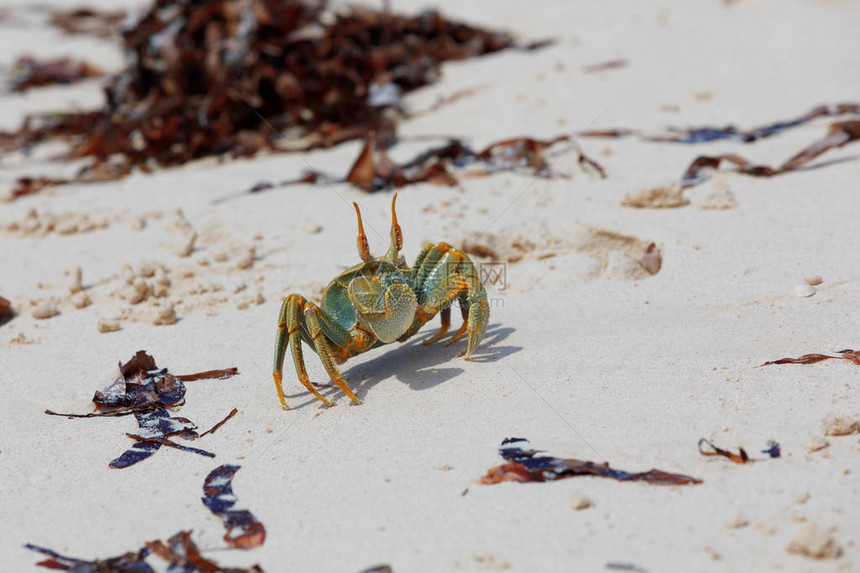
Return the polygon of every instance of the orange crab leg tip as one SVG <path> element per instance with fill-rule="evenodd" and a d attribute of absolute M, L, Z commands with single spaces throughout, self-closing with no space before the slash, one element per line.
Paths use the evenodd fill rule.
<path fill-rule="evenodd" d="M 276 386 L 276 390 L 283 409 L 284 410 L 288 410 L 291 408 L 287 405 L 283 391 L 282 384 L 282 376 L 281 372 L 273 371 L 273 378 Z"/>

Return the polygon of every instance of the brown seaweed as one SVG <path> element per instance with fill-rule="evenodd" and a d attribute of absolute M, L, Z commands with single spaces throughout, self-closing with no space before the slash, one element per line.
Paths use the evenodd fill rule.
<path fill-rule="evenodd" d="M 122 30 L 123 51 L 127 56 L 127 69 L 107 82 L 105 108 L 96 111 L 30 118 L 19 131 L 0 134 L 0 149 L 20 149 L 50 140 L 63 140 L 72 146 L 66 158 L 91 158 L 90 170 L 114 160 L 112 170 L 100 172 L 102 177 L 122 178 L 134 168 L 148 170 L 151 165 L 171 166 L 211 155 L 251 156 L 262 150 L 315 148 L 366 137 L 371 130 L 392 138 L 401 109 L 400 95 L 435 81 L 442 62 L 478 56 L 516 46 L 511 36 L 448 20 L 430 10 L 412 18 L 358 7 L 332 12 L 325 1 L 309 3 L 296 0 L 258 0 L 240 3 L 184 0 L 159 0 Z M 107 19 L 94 11 L 79 11 L 55 15 L 54 23 L 70 33 L 82 32 L 89 18 L 98 30 Z M 19 184 L 13 195 L 37 192 L 46 185 L 63 183 L 63 179 L 31 178 L 28 184 Z M 100 180 L 80 174 L 72 182 Z M 291 141 L 284 145 L 280 133 L 289 133 Z"/>
<path fill-rule="evenodd" d="M 121 556 L 102 560 L 88 561 L 61 555 L 51 550 L 30 544 L 25 545 L 25 548 L 47 555 L 49 559 L 39 562 L 37 566 L 76 573 L 154 573 L 155 571 L 146 560 L 152 554 L 169 563 L 167 571 L 171 573 L 264 573 L 258 565 L 247 568 L 231 568 L 223 567 L 215 561 L 202 556 L 200 550 L 191 538 L 191 531 L 180 531 L 164 542 L 160 540 L 146 542 L 144 547 L 135 552 L 129 552 Z"/>
<path fill-rule="evenodd" d="M 214 561 L 203 557 L 199 549 L 191 539 L 191 531 L 181 531 L 168 539 L 166 543 L 159 540 L 146 543 L 146 547 L 154 554 L 170 563 L 170 573 L 193 573 L 197 572 L 206 573 L 263 573 L 262 569 L 257 565 L 247 568 L 224 568 Z"/>
<path fill-rule="evenodd" d="M 644 472 L 634 473 L 612 468 L 606 463 L 598 463 L 573 459 L 539 455 L 540 451 L 532 449 L 528 441 L 521 438 L 506 438 L 501 445 L 498 453 L 509 462 L 491 469 L 479 481 L 484 484 L 496 484 L 504 481 L 525 482 L 542 482 L 587 475 L 610 478 L 622 481 L 639 481 L 659 485 L 675 485 L 702 484 L 701 480 L 685 475 L 669 473 L 655 469 Z"/>
<path fill-rule="evenodd" d="M 821 354 L 806 354 L 796 358 L 787 357 L 772 361 L 765 362 L 759 366 L 789 364 L 812 364 L 826 360 L 843 359 L 847 360 L 857 365 L 860 365 L 860 351 L 856 351 L 852 349 L 846 349 L 837 352 L 837 356 Z"/>
<path fill-rule="evenodd" d="M 64 556 L 51 550 L 27 543 L 24 548 L 49 556 L 49 559 L 38 562 L 37 566 L 55 570 L 70 571 L 74 573 L 155 573 L 153 569 L 144 561 L 150 551 L 145 548 L 119 556 L 102 560 L 90 561 Z"/>
<path fill-rule="evenodd" d="M 236 498 L 232 491 L 232 479 L 241 466 L 233 465 L 222 465 L 211 472 L 206 478 L 203 486 L 204 496 L 201 501 L 210 511 L 221 519 L 227 531 L 224 536 L 224 540 L 232 547 L 246 550 L 255 548 L 263 544 L 266 536 L 265 528 L 249 510 L 237 510 L 232 507 L 236 504 Z M 234 534 L 234 530 L 238 530 L 238 534 Z"/>
<path fill-rule="evenodd" d="M 50 23 L 64 33 L 71 35 L 93 35 L 101 37 L 108 37 L 119 32 L 120 25 L 126 19 L 126 13 L 121 11 L 98 11 L 87 8 L 78 8 L 80 9 L 65 10 L 53 12 L 50 17 Z"/>
<path fill-rule="evenodd" d="M 651 133 L 641 130 L 626 128 L 589 130 L 578 133 L 582 137 L 619 138 L 634 136 L 646 141 L 691 144 L 705 143 L 721 140 L 729 140 L 750 143 L 779 134 L 790 129 L 801 126 L 821 117 L 832 117 L 844 115 L 860 114 L 860 102 L 845 102 L 831 105 L 821 105 L 794 119 L 778 121 L 748 130 L 743 130 L 733 125 L 720 127 L 706 126 L 687 128 L 670 127 L 666 133 Z"/>
<path fill-rule="evenodd" d="M 32 88 L 59 84 L 63 85 L 70 84 L 93 78 L 101 77 L 103 73 L 100 68 L 89 63 L 76 61 L 69 58 L 59 58 L 48 60 L 40 60 L 30 57 L 21 57 L 12 64 L 11 91 L 16 92 L 22 92 Z"/>
<path fill-rule="evenodd" d="M 4 324 L 13 318 L 15 314 L 10 301 L 6 298 L 0 297 L 0 325 Z"/>
<path fill-rule="evenodd" d="M 715 156 L 699 156 L 690 165 L 682 177 L 681 186 L 687 188 L 693 186 L 706 180 L 700 172 L 705 168 L 718 169 L 723 162 L 734 164 L 737 172 L 757 177 L 770 177 L 793 171 L 805 166 L 814 159 L 829 150 L 840 147 L 860 139 L 860 120 L 852 120 L 831 124 L 825 137 L 815 142 L 802 150 L 778 167 L 754 164 L 742 157 L 734 154 L 727 154 Z"/>
<path fill-rule="evenodd" d="M 716 446 L 707 439 L 701 438 L 698 444 L 698 448 L 701 455 L 706 456 L 719 456 L 724 457 L 735 463 L 743 464 L 752 462 L 756 460 L 751 459 L 743 448 L 738 448 L 738 453 L 734 453 Z M 703 449 L 703 445 L 709 446 L 710 450 Z"/>
<path fill-rule="evenodd" d="M 556 176 L 546 159 L 546 150 L 560 143 L 568 143 L 564 150 L 573 149 L 577 152 L 579 163 L 583 169 L 595 172 L 603 179 L 607 175 L 601 165 L 586 155 L 570 136 L 564 135 L 548 140 L 541 140 L 525 137 L 508 139 L 491 144 L 477 153 L 458 139 L 452 138 L 442 145 L 433 147 L 420 153 L 412 159 L 401 164 L 394 163 L 387 154 L 387 144 L 371 131 L 345 179 L 323 177 L 317 172 L 304 177 L 283 182 L 277 185 L 267 182 L 257 183 L 247 191 L 252 193 L 277 187 L 316 182 L 320 179 L 326 183 L 346 181 L 366 191 L 374 191 L 405 186 L 423 182 L 449 186 L 457 184 L 459 180 L 453 169 L 477 164 L 484 168 L 483 174 L 522 169 L 529 169 L 533 175 L 548 178 Z M 469 176 L 477 176 L 472 171 Z"/>
<path fill-rule="evenodd" d="M 144 351 L 138 351 L 128 362 L 119 364 L 120 375 L 104 389 L 96 392 L 93 398 L 97 411 L 85 414 L 58 413 L 47 409 L 45 414 L 75 418 L 110 417 L 134 415 L 139 427 L 138 434 L 125 434 L 136 442 L 131 447 L 108 464 L 112 469 L 124 469 L 148 458 L 164 446 L 208 457 L 215 457 L 213 453 L 201 449 L 179 444 L 169 439 L 173 437 L 194 440 L 214 432 L 238 412 L 235 408 L 222 420 L 205 432 L 198 434 L 196 425 L 186 418 L 170 416 L 167 408 L 175 408 L 184 404 L 186 392 L 185 382 L 203 379 L 223 379 L 239 373 L 237 368 L 220 369 L 185 375 L 174 376 L 165 369 L 159 370 L 153 357 Z"/>

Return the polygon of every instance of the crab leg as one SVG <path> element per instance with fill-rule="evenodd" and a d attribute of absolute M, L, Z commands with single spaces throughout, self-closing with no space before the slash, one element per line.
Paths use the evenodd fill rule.
<path fill-rule="evenodd" d="M 305 302 L 304 317 L 304 321 L 317 353 L 321 360 L 330 378 L 351 400 L 357 404 L 362 404 L 361 400 L 354 394 L 340 374 L 337 368 L 332 354 L 326 342 L 325 337 L 320 322 L 321 322 L 320 311 L 317 305 L 310 301 Z"/>
<path fill-rule="evenodd" d="M 450 307 L 441 309 L 440 313 L 441 323 L 439 330 L 432 336 L 426 340 L 422 343 L 426 345 L 432 344 L 442 339 L 450 328 L 450 320 L 451 312 Z"/>
<path fill-rule="evenodd" d="M 413 274 L 415 290 L 420 293 L 421 305 L 418 310 L 414 323 L 402 340 L 415 333 L 425 323 L 438 313 L 449 310 L 448 315 L 442 314 L 442 325 L 439 333 L 433 336 L 428 342 L 434 342 L 443 336 L 450 324 L 450 306 L 454 299 L 459 299 L 464 322 L 460 329 L 455 333 L 449 345 L 468 333 L 468 339 L 466 347 L 460 355 L 468 358 L 477 348 L 484 334 L 489 318 L 489 311 L 486 293 L 477 275 L 474 265 L 463 252 L 445 243 L 424 246 L 413 268 Z"/>
<path fill-rule="evenodd" d="M 308 302 L 299 294 L 291 294 L 283 300 L 279 319 L 275 350 L 275 358 L 273 374 L 277 392 L 283 408 L 286 410 L 290 408 L 286 403 L 282 386 L 282 371 L 287 345 L 291 347 L 293 359 L 298 377 L 303 386 L 317 398 L 327 405 L 331 405 L 330 401 L 323 397 L 310 382 L 303 358 L 301 343 L 301 332 L 304 320 L 303 310 Z"/>

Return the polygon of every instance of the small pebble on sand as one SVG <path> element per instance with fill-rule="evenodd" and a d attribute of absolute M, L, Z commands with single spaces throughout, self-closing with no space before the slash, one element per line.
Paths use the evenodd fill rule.
<path fill-rule="evenodd" d="M 113 319 L 100 319 L 97 326 L 100 333 L 104 333 L 113 332 L 120 330 L 120 321 Z"/>
<path fill-rule="evenodd" d="M 178 256 L 182 257 L 186 257 L 190 256 L 194 249 L 195 243 L 198 236 L 196 232 L 191 232 L 188 236 L 184 243 L 183 243 L 178 247 L 176 252 Z"/>
<path fill-rule="evenodd" d="M 48 319 L 58 314 L 58 307 L 56 299 L 52 297 L 50 297 L 39 302 L 31 311 L 33 317 L 39 319 Z"/>
<path fill-rule="evenodd" d="M 79 292 L 83 289 L 82 280 L 82 270 L 80 266 L 76 267 L 72 273 L 72 280 L 69 286 L 69 290 L 72 295 Z"/>
<path fill-rule="evenodd" d="M 573 496 L 572 505 L 574 510 L 579 511 L 591 507 L 593 504 L 592 500 L 580 493 Z"/>
<path fill-rule="evenodd" d="M 169 325 L 174 324 L 177 320 L 177 316 L 175 312 L 174 306 L 175 305 L 171 304 L 164 308 L 159 310 L 155 319 L 154 322 L 155 325 Z"/>
<path fill-rule="evenodd" d="M 805 298 L 813 296 L 817 291 L 814 287 L 808 284 L 804 284 L 800 285 L 796 285 L 793 290 L 794 295 L 800 298 Z"/>
<path fill-rule="evenodd" d="M 86 292 L 79 292 L 73 296 L 72 295 L 71 302 L 75 308 L 80 309 L 84 308 L 90 305 L 92 301 L 89 297 Z"/>
<path fill-rule="evenodd" d="M 803 278 L 807 285 L 814 286 L 818 285 L 823 282 L 823 278 L 818 275 L 810 275 Z"/>

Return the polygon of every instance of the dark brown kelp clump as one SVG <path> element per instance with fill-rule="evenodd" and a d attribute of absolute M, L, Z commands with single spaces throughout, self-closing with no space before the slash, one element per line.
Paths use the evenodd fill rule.
<path fill-rule="evenodd" d="M 56 137 L 71 142 L 69 158 L 93 157 L 94 167 L 80 175 L 80 181 L 124 176 L 134 166 L 145 168 L 151 160 L 164 167 L 215 154 L 247 156 L 273 146 L 281 132 L 300 139 L 294 147 L 305 149 L 363 137 L 371 130 L 384 133 L 391 128 L 382 109 L 399 107 L 399 94 L 426 85 L 436 78 L 441 63 L 497 51 L 514 45 L 510 36 L 449 21 L 433 11 L 412 18 L 358 8 L 341 11 L 330 10 L 325 1 L 309 2 L 294 0 L 159 0 L 122 34 L 128 68 L 111 80 L 106 88 L 107 101 L 102 111 L 65 114 L 30 122 L 17 132 L 1 134 L 0 147 L 21 148 Z M 42 187 L 30 185 L 27 193 Z"/>

